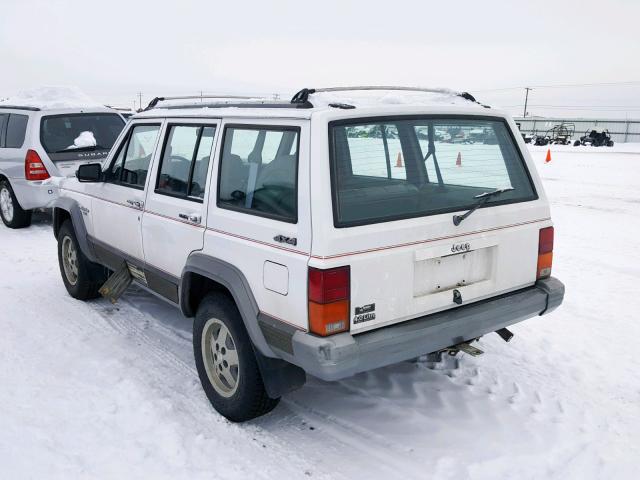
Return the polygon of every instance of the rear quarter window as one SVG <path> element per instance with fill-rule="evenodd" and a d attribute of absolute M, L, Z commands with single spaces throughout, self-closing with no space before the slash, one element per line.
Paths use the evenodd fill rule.
<path fill-rule="evenodd" d="M 29 116 L 17 114 L 10 114 L 8 119 L 6 128 L 5 145 L 6 148 L 21 148 L 24 143 Z"/>

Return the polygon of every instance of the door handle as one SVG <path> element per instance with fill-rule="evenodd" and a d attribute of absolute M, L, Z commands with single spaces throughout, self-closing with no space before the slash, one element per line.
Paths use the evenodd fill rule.
<path fill-rule="evenodd" d="M 144 202 L 136 200 L 127 200 L 127 203 L 132 206 L 137 207 L 135 208 L 142 209 L 144 206 Z"/>
<path fill-rule="evenodd" d="M 190 222 L 195 224 L 199 224 L 201 221 L 201 216 L 197 214 L 193 214 L 179 213 L 179 217 Z"/>

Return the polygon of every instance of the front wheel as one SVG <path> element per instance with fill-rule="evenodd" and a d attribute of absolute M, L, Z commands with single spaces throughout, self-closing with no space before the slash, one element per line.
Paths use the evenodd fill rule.
<path fill-rule="evenodd" d="M 22 209 L 8 181 L 3 179 L 0 183 L 0 218 L 7 227 L 15 229 L 27 227 L 31 224 L 32 216 L 32 211 Z"/>
<path fill-rule="evenodd" d="M 250 338 L 247 333 L 238 310 L 232 299 L 226 295 L 218 293 L 207 294 L 201 302 L 194 319 L 193 342 L 195 361 L 201 384 L 212 406 L 222 415 L 234 422 L 241 422 L 253 419 L 269 412 L 278 405 L 279 399 L 272 399 L 267 395 Z"/>
<path fill-rule="evenodd" d="M 91 262 L 80 250 L 73 226 L 70 220 L 66 220 L 61 227 L 58 234 L 58 255 L 60 271 L 65 287 L 70 295 L 75 298 L 81 300 L 86 300 L 96 298 L 99 296 L 98 290 L 106 280 L 107 276 L 105 268 L 97 264 Z"/>

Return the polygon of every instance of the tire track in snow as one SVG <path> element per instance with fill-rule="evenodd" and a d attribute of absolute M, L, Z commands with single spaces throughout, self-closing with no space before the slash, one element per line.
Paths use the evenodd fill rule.
<path fill-rule="evenodd" d="M 214 418 L 216 422 L 226 424 L 226 428 L 239 429 L 252 436 L 255 441 L 276 450 L 275 454 L 287 458 L 287 462 L 300 465 L 301 477 L 312 474 L 316 477 L 324 478 L 316 461 L 312 462 L 300 454 L 298 446 L 272 435 L 266 430 L 250 423 L 242 425 L 233 424 L 222 417 L 211 406 L 202 390 L 195 365 L 182 359 L 175 349 L 183 347 L 192 353 L 192 344 L 177 332 L 154 317 L 138 309 L 125 294 L 115 307 L 104 300 L 89 304 L 92 310 L 104 320 L 103 325 L 107 325 L 106 329 L 114 332 L 134 342 L 157 362 L 153 362 L 155 366 L 148 369 L 149 378 L 138 378 L 146 383 L 154 383 L 156 387 L 165 383 L 163 373 L 157 369 L 158 363 L 191 380 L 189 391 L 172 391 L 180 396 L 183 404 L 197 421 Z M 156 337 L 151 334 L 158 333 L 158 326 L 165 330 Z M 151 295 L 143 292 L 142 295 L 148 295 L 150 300 L 157 301 Z M 167 338 L 176 345 L 170 345 L 164 342 Z M 336 478 L 333 473 L 330 478 Z"/>
<path fill-rule="evenodd" d="M 343 421 L 294 400 L 283 398 L 282 403 L 297 417 L 293 421 L 298 424 L 317 424 L 316 431 L 330 438 L 320 442 L 338 444 L 365 459 L 374 447 L 377 456 L 384 459 L 379 465 L 379 469 L 391 475 L 397 475 L 401 473 L 410 477 L 415 475 L 423 466 L 419 463 L 415 463 L 408 457 L 398 458 L 406 448 L 383 439 L 376 433 L 348 422 Z M 100 301 L 90 304 L 93 310 L 101 316 L 113 331 L 133 341 L 164 365 L 170 365 L 179 373 L 193 378 L 198 390 L 200 388 L 199 379 L 194 365 L 186 362 L 168 344 L 149 334 L 157 331 L 160 324 L 167 332 L 158 334 L 167 337 L 179 347 L 187 348 L 191 353 L 192 345 L 160 320 L 138 309 L 125 293 L 116 306 Z M 184 398 L 183 400 L 200 415 L 217 415 L 206 400 Z M 261 427 L 257 427 L 262 442 L 272 443 L 274 438 L 271 433 Z M 291 443 L 286 450 L 291 453 L 298 447 Z M 276 436 L 279 442 L 290 442 Z M 198 397 L 205 398 L 202 392 Z M 394 453 L 380 453 L 389 451 Z M 144 295 L 152 296 L 143 292 Z"/>

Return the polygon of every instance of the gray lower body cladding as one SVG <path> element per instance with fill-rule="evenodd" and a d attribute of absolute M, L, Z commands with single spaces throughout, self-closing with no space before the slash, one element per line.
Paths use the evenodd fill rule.
<path fill-rule="evenodd" d="M 298 330 L 293 332 L 283 325 L 281 334 L 275 335 L 276 322 L 270 322 L 266 338 L 273 350 L 286 360 L 297 365 L 310 374 L 327 381 L 338 380 L 362 372 L 418 357 L 483 335 L 536 316 L 548 313 L 561 304 L 564 296 L 564 285 L 554 277 L 536 282 L 534 286 L 475 303 L 356 335 L 345 333 L 322 338 Z"/>

